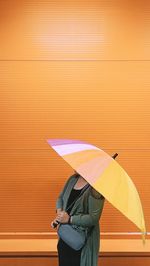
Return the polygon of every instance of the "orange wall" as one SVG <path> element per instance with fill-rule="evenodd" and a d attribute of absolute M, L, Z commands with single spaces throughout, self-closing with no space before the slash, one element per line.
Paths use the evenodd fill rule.
<path fill-rule="evenodd" d="M 150 167 L 149 161 L 150 155 L 150 38 L 149 30 L 150 26 L 150 5 L 145 1 L 68 1 L 0 1 L 0 77 L 0 176 L 1 180 L 0 193 L 0 232 L 50 232 L 49 224 L 55 215 L 55 201 L 67 177 L 72 174 L 72 169 L 55 154 L 46 143 L 46 138 L 70 138 L 84 140 L 102 148 L 111 155 L 115 152 L 119 152 L 118 162 L 124 167 L 135 183 L 141 198 L 145 215 L 147 230 L 150 231 L 150 204 L 149 193 L 150 181 L 149 177 Z M 106 203 L 102 219 L 101 232 L 129 232 L 138 230 L 133 225 L 108 203 Z"/>

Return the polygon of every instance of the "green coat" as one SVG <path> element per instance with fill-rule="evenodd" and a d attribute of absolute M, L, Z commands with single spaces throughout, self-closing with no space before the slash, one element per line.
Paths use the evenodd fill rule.
<path fill-rule="evenodd" d="M 72 217 L 72 224 L 79 226 L 82 230 L 82 228 L 87 228 L 92 229 L 88 237 L 85 245 L 82 249 L 81 253 L 81 257 L 80 266 L 97 266 L 98 264 L 98 258 L 100 238 L 100 234 L 99 221 L 103 208 L 104 203 L 104 199 L 102 195 L 97 192 L 90 186 L 85 192 L 75 203 L 70 213 Z M 66 210 L 67 202 L 72 189 L 77 181 L 76 175 L 72 175 L 68 180 L 65 185 L 57 200 L 56 204 L 56 208 L 60 208 L 64 210 Z"/>

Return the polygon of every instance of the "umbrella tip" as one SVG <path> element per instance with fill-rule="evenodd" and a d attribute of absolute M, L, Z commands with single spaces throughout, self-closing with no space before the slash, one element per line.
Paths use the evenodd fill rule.
<path fill-rule="evenodd" d="M 111 157 L 114 159 L 115 161 L 115 159 L 118 155 L 118 153 L 116 153 Z"/>

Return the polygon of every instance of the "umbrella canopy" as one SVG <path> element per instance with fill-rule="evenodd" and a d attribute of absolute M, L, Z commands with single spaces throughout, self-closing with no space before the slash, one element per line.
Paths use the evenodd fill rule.
<path fill-rule="evenodd" d="M 123 168 L 109 155 L 105 152 L 99 148 L 90 144 L 77 140 L 55 139 L 47 139 L 48 143 L 68 164 L 82 176 L 84 177 L 91 186 L 99 192 L 115 207 L 130 220 L 140 229 L 143 235 L 143 240 L 146 233 L 145 223 L 144 218 L 142 207 L 139 195 L 135 186 L 131 179 Z"/>

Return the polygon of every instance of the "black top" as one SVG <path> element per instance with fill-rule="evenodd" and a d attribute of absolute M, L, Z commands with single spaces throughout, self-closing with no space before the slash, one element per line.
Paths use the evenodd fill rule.
<path fill-rule="evenodd" d="M 77 198 L 78 198 L 79 194 L 81 193 L 82 189 L 80 189 L 78 190 L 73 188 L 68 199 L 67 206 L 67 212 L 69 215 L 73 206 L 70 206 L 73 201 Z M 69 205 L 70 207 L 68 210 Z"/>

